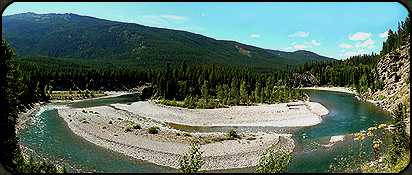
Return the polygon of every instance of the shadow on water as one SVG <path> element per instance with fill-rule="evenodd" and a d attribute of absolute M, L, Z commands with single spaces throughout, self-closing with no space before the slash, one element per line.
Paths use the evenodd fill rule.
<path fill-rule="evenodd" d="M 79 101 L 80 102 L 64 103 L 66 104 L 70 107 L 75 108 L 83 108 L 99 106 L 106 105 L 114 103 L 124 103 L 129 104 L 133 102 L 140 101 L 140 94 L 136 93 L 135 94 L 131 94 L 123 95 L 116 97 L 111 97 L 101 98 L 89 100 Z"/>

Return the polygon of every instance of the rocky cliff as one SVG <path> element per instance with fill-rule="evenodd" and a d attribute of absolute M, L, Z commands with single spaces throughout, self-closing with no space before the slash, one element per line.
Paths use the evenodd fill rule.
<path fill-rule="evenodd" d="M 315 86 L 318 82 L 318 81 L 314 75 L 311 72 L 307 71 L 306 72 L 300 73 L 295 73 L 290 79 L 287 83 L 287 86 L 290 86 L 294 88 L 303 87 L 310 87 Z"/>
<path fill-rule="evenodd" d="M 384 109 L 392 112 L 396 108 L 399 103 L 406 105 L 407 115 L 406 122 L 407 120 L 407 133 L 410 133 L 410 71 L 410 36 L 408 36 L 408 40 L 405 44 L 388 54 L 382 57 L 377 65 L 377 69 L 376 73 L 380 80 L 383 84 L 383 88 L 375 92 L 370 92 L 369 95 L 370 99 L 376 101 L 376 104 Z"/>

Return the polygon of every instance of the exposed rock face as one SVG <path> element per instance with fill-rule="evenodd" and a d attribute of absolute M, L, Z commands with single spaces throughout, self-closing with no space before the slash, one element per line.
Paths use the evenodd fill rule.
<path fill-rule="evenodd" d="M 236 49 L 241 53 L 248 56 L 248 57 L 252 57 L 251 54 L 251 52 L 240 47 L 236 45 L 235 44 Z"/>
<path fill-rule="evenodd" d="M 388 54 L 381 58 L 377 66 L 377 74 L 381 82 L 383 82 L 383 89 L 376 92 L 370 92 L 369 96 L 372 100 L 377 101 L 377 105 L 384 109 L 392 112 L 396 109 L 398 104 L 402 103 L 407 106 L 407 116 L 406 121 L 407 129 L 407 133 L 410 133 L 410 84 L 409 80 L 410 72 L 410 45 L 409 40 L 410 36 L 408 36 L 408 40 L 405 44 Z"/>
<path fill-rule="evenodd" d="M 315 86 L 318 82 L 318 80 L 316 78 L 311 72 L 307 71 L 303 73 L 295 73 L 288 82 L 287 85 L 288 86 L 290 86 L 294 88 L 303 87 L 310 87 Z"/>

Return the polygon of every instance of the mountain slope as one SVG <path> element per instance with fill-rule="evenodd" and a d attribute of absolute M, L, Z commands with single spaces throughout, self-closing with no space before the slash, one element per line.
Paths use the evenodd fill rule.
<path fill-rule="evenodd" d="M 163 68 L 168 62 L 172 66 L 179 66 L 185 58 L 189 65 L 208 64 L 213 64 L 234 67 L 248 68 L 255 71 L 264 72 L 270 72 L 286 68 L 286 64 L 290 67 L 296 67 L 303 64 L 303 61 L 296 61 L 295 59 L 283 58 L 270 53 L 264 49 L 247 45 L 232 41 L 222 41 L 189 32 L 150 27 L 137 24 L 117 22 L 73 14 L 46 14 L 24 13 L 2 17 L 3 34 L 12 47 L 16 47 L 16 53 L 21 57 L 51 57 L 81 60 L 86 63 L 101 66 L 147 68 Z"/>
<path fill-rule="evenodd" d="M 294 60 L 300 62 L 308 62 L 315 61 L 313 62 L 320 61 L 333 61 L 337 59 L 335 59 L 319 55 L 315 53 L 308 51 L 302 50 L 298 50 L 294 52 L 284 52 L 284 51 L 265 49 L 269 52 L 277 56 L 279 56 L 285 58 Z"/>

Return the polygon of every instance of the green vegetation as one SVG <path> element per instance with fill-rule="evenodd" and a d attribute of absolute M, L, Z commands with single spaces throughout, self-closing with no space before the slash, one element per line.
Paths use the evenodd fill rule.
<path fill-rule="evenodd" d="M 133 124 L 132 128 L 133 126 L 133 129 L 141 129 L 141 125 L 138 123 L 134 123 L 136 124 Z"/>
<path fill-rule="evenodd" d="M 187 66 L 184 60 L 180 68 L 172 68 L 167 64 L 165 69 L 161 70 L 151 71 L 149 76 L 152 80 L 152 86 L 154 87 L 153 98 L 162 99 L 160 103 L 167 105 L 177 106 L 191 108 L 211 108 L 224 107 L 232 105 L 250 105 L 256 103 L 276 103 L 300 100 L 304 100 L 306 97 L 300 89 L 278 87 L 283 85 L 276 77 L 265 74 L 253 73 L 248 70 L 244 69 L 231 68 L 211 65 L 195 66 Z"/>
<path fill-rule="evenodd" d="M 28 161 L 23 156 L 19 144 L 19 139 L 16 134 L 16 128 L 15 128 L 18 117 L 18 113 L 23 110 L 31 107 L 32 99 L 26 99 L 26 97 L 30 96 L 36 100 L 41 99 L 38 95 L 39 93 L 29 95 L 28 90 L 27 92 L 28 87 L 16 60 L 16 55 L 8 43 L 6 43 L 4 36 L 2 38 L 2 49 L 0 67 L 0 105 L 2 106 L 2 110 L 0 118 L 0 133 L 2 133 L 0 138 L 1 156 L 0 160 L 3 167 L 12 174 L 23 173 L 46 172 L 55 173 L 59 172 L 55 165 L 46 162 L 36 163 L 32 155 Z M 38 86 L 34 86 L 39 92 Z M 64 168 L 64 172 L 68 171 Z"/>
<path fill-rule="evenodd" d="M 54 91 L 69 91 L 69 94 L 80 93 L 84 97 L 94 96 L 96 92 L 107 90 L 127 90 L 150 82 L 153 88 L 152 98 L 159 100 L 161 104 L 191 108 L 216 108 L 234 105 L 252 105 L 258 103 L 279 103 L 306 99 L 306 97 L 301 90 L 287 87 L 287 83 L 294 73 L 309 71 L 319 80 L 318 86 L 329 86 L 352 87 L 363 93 L 384 88 L 376 72 L 377 63 L 382 56 L 393 51 L 406 41 L 409 30 L 409 17 L 399 25 L 397 32 L 389 31 L 389 35 L 380 54 L 352 56 L 348 59 L 323 62 L 317 61 L 303 63 L 292 59 L 282 59 L 262 49 L 228 41 L 219 41 L 186 32 L 146 27 L 134 24 L 125 24 L 70 14 L 62 15 L 47 15 L 49 19 L 41 18 L 44 26 L 33 20 L 34 14 L 28 14 L 3 17 L 4 34 L 20 54 L 19 60 L 3 36 L 2 42 L 1 77 L 1 104 L 4 108 L 0 118 L 2 156 L 1 163 L 10 173 L 31 172 L 56 172 L 52 164 L 35 165 L 33 158 L 28 162 L 23 158 L 15 131 L 15 127 L 19 112 L 30 107 L 37 102 L 49 100 Z M 341 166 L 350 165 L 351 172 L 398 172 L 409 162 L 410 141 L 405 131 L 405 106 L 401 104 L 394 113 L 388 153 L 384 157 L 382 163 L 372 166 L 362 161 L 364 154 L 364 133 L 357 136 L 361 148 L 360 153 L 340 160 L 349 160 Z M 284 172 L 292 157 L 287 153 L 276 151 L 271 147 L 262 155 L 257 172 Z M 186 156 L 181 162 L 182 172 L 197 172 L 202 163 L 197 160 L 192 165 L 190 157 Z M 372 144 L 371 152 L 375 158 L 382 156 L 380 142 L 371 137 L 377 136 L 376 131 L 372 129 L 374 133 L 370 136 Z M 159 127 L 150 127 L 148 133 L 157 134 Z M 234 138 L 238 134 L 233 130 L 228 132 L 228 137 Z M 130 126 L 128 130 L 141 128 L 139 124 Z M 62 17 L 70 18 L 74 21 L 68 24 Z M 33 41 L 40 41 L 39 37 L 43 38 L 42 43 L 32 45 Z M 83 40 L 81 34 L 92 40 L 88 41 Z M 193 145 L 192 153 L 199 153 Z M 80 42 L 73 42 L 67 38 L 76 39 Z M 347 172 L 347 170 L 339 170 L 335 169 L 339 172 Z M 83 118 L 80 122 L 89 123 Z M 395 71 L 395 66 L 388 69 Z M 47 33 L 39 35 L 40 31 Z M 246 138 L 251 141 L 256 138 Z M 191 136 L 186 132 L 184 136 Z M 23 35 L 17 34 L 18 30 Z"/>
<path fill-rule="evenodd" d="M 139 123 L 135 123 L 132 121 L 128 121 L 131 126 L 126 127 L 125 131 L 128 132 L 133 130 L 131 129 L 141 129 L 141 125 Z"/>
<path fill-rule="evenodd" d="M 389 147 L 389 151 L 388 158 L 389 162 L 393 165 L 397 165 L 398 161 L 403 158 L 404 158 L 405 154 L 410 152 L 410 137 L 406 132 L 406 125 L 405 120 L 407 115 L 405 106 L 401 103 L 396 107 L 398 108 L 393 112 L 392 122 L 391 120 L 393 127 L 391 137 L 391 143 Z"/>
<path fill-rule="evenodd" d="M 195 140 L 191 142 L 191 149 L 190 147 L 189 152 L 186 153 L 179 158 L 179 162 L 180 168 L 181 173 L 197 173 L 200 168 L 202 167 L 205 162 L 202 159 L 202 157 L 203 151 L 200 151 L 201 145 L 200 147 L 199 141 Z"/>
<path fill-rule="evenodd" d="M 388 32 L 388 37 L 386 41 L 386 42 L 383 43 L 383 46 L 380 54 L 382 55 L 386 55 L 386 54 L 391 52 L 395 50 L 398 46 L 403 45 L 408 39 L 408 35 L 410 35 L 410 15 L 408 12 L 408 17 L 404 20 L 406 21 L 401 21 L 401 23 L 398 23 L 398 28 L 396 32 L 393 32 L 390 28 Z"/>
<path fill-rule="evenodd" d="M 129 127 L 126 127 L 125 131 L 127 132 L 131 131 L 133 127 L 131 126 L 127 126 Z"/>
<path fill-rule="evenodd" d="M 330 61 L 334 61 L 335 59 L 330 58 L 323 56 L 318 55 L 315 53 L 309 51 L 303 50 L 299 50 L 292 52 L 285 52 L 283 51 L 266 49 L 267 51 L 271 53 L 279 56 L 284 58 L 288 58 L 295 61 L 300 62 L 304 61 L 305 62 L 307 63 L 319 61 L 322 62 Z"/>
<path fill-rule="evenodd" d="M 296 67 L 301 65 L 305 60 L 284 58 L 271 53 L 264 49 L 251 46 L 232 41 L 217 40 L 189 32 L 157 28 L 149 27 L 136 24 L 116 22 L 72 14 L 43 14 L 26 13 L 6 16 L 2 16 L 2 25 L 4 29 L 4 35 L 8 37 L 8 41 L 16 47 L 20 58 L 33 57 L 52 57 L 70 59 L 79 64 L 94 65 L 89 67 L 105 68 L 110 67 L 126 67 L 142 69 L 158 69 L 164 66 L 166 60 L 173 66 L 178 66 L 184 58 L 191 65 L 213 64 L 231 67 L 240 67 L 262 72 L 270 72 L 283 69 L 287 67 Z"/>
<path fill-rule="evenodd" d="M 228 129 L 227 136 L 231 137 L 229 138 L 231 139 L 240 138 L 240 136 L 238 135 L 236 130 L 230 129 L 229 131 Z"/>
<path fill-rule="evenodd" d="M 159 127 L 155 126 L 148 128 L 148 133 L 153 134 L 157 134 L 159 129 Z"/>
<path fill-rule="evenodd" d="M 264 152 L 262 154 L 260 158 L 258 166 L 256 170 L 256 173 L 284 173 L 287 169 L 287 167 L 292 160 L 292 157 L 291 152 L 286 152 L 282 150 L 280 145 L 277 149 L 275 153 L 274 150 L 274 145 L 273 145 Z"/>
<path fill-rule="evenodd" d="M 367 133 L 357 133 L 355 139 L 360 145 L 359 153 L 353 154 L 353 153 L 346 156 L 342 156 L 335 158 L 335 161 L 330 165 L 329 172 L 348 173 L 398 173 L 404 169 L 408 164 L 410 160 L 410 140 L 405 131 L 405 110 L 404 105 L 400 103 L 394 112 L 392 122 L 393 127 L 388 131 L 385 130 L 386 125 L 382 124 L 377 127 L 369 127 Z M 364 147 L 365 135 L 369 138 L 372 147 Z M 373 160 L 368 159 L 367 153 L 373 154 Z M 384 143 L 385 139 L 389 141 L 389 143 Z M 387 150 L 382 149 L 387 147 Z M 389 139 L 385 138 L 389 137 Z"/>

